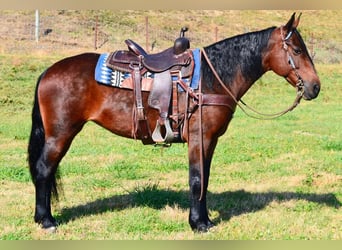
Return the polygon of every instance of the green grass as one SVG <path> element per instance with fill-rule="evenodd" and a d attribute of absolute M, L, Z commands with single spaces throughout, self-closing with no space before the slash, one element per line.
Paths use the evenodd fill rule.
<path fill-rule="evenodd" d="M 188 185 L 187 146 L 179 143 L 163 149 L 143 145 L 139 142 L 118 137 L 92 123 L 87 124 L 73 142 L 72 146 L 60 165 L 60 173 L 63 185 L 61 200 L 53 205 L 54 214 L 61 224 L 56 234 L 45 234 L 33 223 L 34 191 L 29 176 L 26 159 L 26 150 L 30 126 L 30 115 L 36 78 L 53 59 L 31 58 L 20 61 L 21 75 L 10 80 L 6 77 L 13 67 L 4 67 L 2 71 L 1 99 L 0 150 L 1 214 L 0 239 L 341 239 L 341 213 L 340 208 L 342 197 L 341 189 L 342 135 L 340 121 L 342 114 L 339 98 L 342 94 L 340 65 L 317 65 L 322 83 L 322 91 L 318 99 L 310 102 L 303 102 L 294 111 L 276 120 L 266 121 L 251 119 L 238 109 L 227 133 L 221 137 L 213 159 L 209 189 L 208 204 L 211 217 L 217 225 L 210 234 L 193 234 L 187 222 L 188 210 Z M 266 74 L 248 93 L 244 98 L 249 104 L 267 112 L 273 112 L 283 108 L 292 102 L 295 92 L 289 85 L 273 74 Z M 37 63 L 38 66 L 32 71 L 26 69 Z M 3 56 L 2 61 L 12 58 Z"/>
<path fill-rule="evenodd" d="M 319 98 L 310 102 L 303 101 L 296 109 L 285 116 L 271 121 L 256 120 L 248 117 L 238 109 L 228 131 L 220 139 L 213 158 L 208 195 L 208 206 L 211 217 L 216 225 L 209 234 L 194 234 L 188 224 L 188 184 L 187 145 L 174 144 L 169 148 L 162 149 L 151 146 L 143 146 L 141 142 L 118 137 L 92 123 L 87 124 L 74 141 L 69 151 L 60 164 L 60 174 L 63 186 L 59 203 L 53 203 L 53 214 L 61 224 L 56 234 L 46 234 L 33 222 L 34 202 L 34 189 L 30 179 L 27 161 L 27 145 L 30 129 L 30 119 L 36 79 L 43 70 L 62 56 L 50 56 L 28 55 L 19 59 L 11 55 L 0 55 L 0 116 L 0 209 L 0 239 L 6 240 L 25 239 L 314 239 L 342 239 L 342 218 L 341 213 L 342 191 L 342 130 L 341 124 L 342 68 L 340 64 L 317 64 L 317 70 L 322 82 L 322 88 Z M 244 98 L 245 102 L 261 111 L 271 113 L 287 108 L 295 98 L 295 90 L 283 80 L 269 72 L 254 85 Z M 218 14 L 216 19 L 223 23 L 222 17 Z"/>

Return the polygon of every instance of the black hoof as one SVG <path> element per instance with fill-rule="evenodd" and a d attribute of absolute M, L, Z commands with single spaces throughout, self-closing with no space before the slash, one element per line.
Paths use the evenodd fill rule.
<path fill-rule="evenodd" d="M 37 223 L 41 225 L 41 226 L 46 232 L 51 233 L 55 233 L 57 229 L 58 224 L 55 220 L 55 219 L 51 218 L 53 219 L 46 219 L 48 218 L 41 220 L 40 221 L 36 221 Z"/>
<path fill-rule="evenodd" d="M 208 232 L 210 228 L 214 227 L 214 223 L 209 220 L 207 222 L 203 223 L 204 222 L 200 223 L 195 224 L 197 225 L 192 226 L 192 230 L 195 232 L 200 233 L 204 233 Z"/>

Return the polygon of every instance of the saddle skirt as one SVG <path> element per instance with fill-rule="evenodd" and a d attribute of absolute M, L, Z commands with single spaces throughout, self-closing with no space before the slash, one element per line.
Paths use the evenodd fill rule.
<path fill-rule="evenodd" d="M 99 83 L 113 87 L 129 89 L 133 89 L 133 83 L 132 79 L 131 72 L 126 72 L 122 70 L 115 70 L 107 65 L 108 58 L 110 57 L 111 53 L 102 53 L 99 58 L 95 70 L 95 80 Z M 201 65 L 200 58 L 200 49 L 193 49 L 192 52 L 193 53 L 194 67 L 192 76 L 186 76 L 181 79 L 186 83 L 193 89 L 198 89 L 200 76 L 200 69 Z M 148 71 L 142 75 L 142 91 L 151 91 L 155 73 Z M 178 87 L 179 92 L 184 91 L 181 87 Z M 176 80 L 177 76 L 172 76 L 172 80 Z"/>

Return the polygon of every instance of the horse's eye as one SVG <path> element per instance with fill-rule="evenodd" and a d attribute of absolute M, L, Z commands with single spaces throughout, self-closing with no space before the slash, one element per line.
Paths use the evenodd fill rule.
<path fill-rule="evenodd" d="M 298 55 L 302 53 L 302 50 L 299 48 L 295 48 L 293 49 L 294 53 Z"/>

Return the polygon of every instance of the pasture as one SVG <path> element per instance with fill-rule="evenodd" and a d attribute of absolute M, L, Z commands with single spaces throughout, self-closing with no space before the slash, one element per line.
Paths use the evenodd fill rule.
<path fill-rule="evenodd" d="M 58 58 L 43 56 L 18 58 L 4 54 L 0 59 L 1 66 L 0 105 L 1 120 L 0 127 L 0 175 L 1 239 L 342 239 L 342 223 L 341 205 L 342 197 L 342 141 L 341 122 L 342 70 L 341 65 L 316 65 L 322 82 L 322 90 L 318 99 L 310 102 L 302 101 L 299 107 L 285 116 L 272 121 L 256 120 L 248 117 L 238 109 L 227 133 L 221 137 L 213 159 L 208 201 L 209 212 L 216 225 L 209 234 L 194 234 L 187 223 L 188 209 L 188 183 L 187 148 L 185 144 L 174 144 L 169 148 L 159 148 L 151 146 L 143 146 L 141 142 L 118 137 L 91 123 L 77 136 L 59 169 L 63 188 L 59 202 L 54 204 L 53 212 L 60 224 L 56 234 L 46 234 L 33 222 L 34 198 L 34 189 L 30 179 L 26 158 L 33 96 L 37 75 Z M 269 73 L 260 79 L 245 96 L 245 101 L 263 111 L 272 112 L 286 108 L 293 100 L 296 91 L 279 77 Z"/>
<path fill-rule="evenodd" d="M 33 221 L 34 205 L 34 187 L 30 178 L 27 159 L 27 147 L 31 125 L 31 113 L 36 81 L 41 72 L 57 60 L 75 53 L 68 50 L 53 51 L 49 55 L 41 50 L 25 53 L 11 54 L 7 47 L 30 42 L 24 39 L 13 40 L 6 38 L 0 46 L 0 161 L 0 240 L 50 239 L 54 240 L 89 239 L 152 239 L 203 240 L 232 239 L 236 240 L 259 239 L 342 239 L 342 130 L 341 119 L 342 73 L 341 60 L 339 11 L 308 11 L 302 14 L 302 31 L 306 34 L 305 41 L 310 40 L 312 30 L 320 46 L 314 47 L 316 67 L 322 83 L 321 92 L 317 99 L 307 102 L 303 100 L 295 110 L 275 120 L 258 120 L 248 117 L 238 107 L 227 132 L 220 139 L 213 158 L 208 193 L 208 205 L 210 217 L 216 225 L 208 234 L 194 234 L 188 224 L 189 201 L 187 144 L 173 144 L 168 148 L 145 146 L 140 142 L 116 136 L 92 123 L 88 123 L 73 142 L 71 148 L 60 164 L 59 171 L 61 181 L 60 200 L 53 203 L 53 214 L 60 224 L 55 234 L 49 234 L 40 229 Z M 277 25 L 288 18 L 292 12 L 277 13 L 273 11 L 215 12 L 195 12 L 189 11 L 182 14 L 194 17 L 186 23 L 192 26 L 209 22 L 211 31 L 217 23 L 221 34 L 240 33 L 247 30 Z M 243 100 L 251 106 L 262 112 L 273 113 L 284 109 L 291 105 L 295 97 L 295 90 L 283 79 L 271 73 L 267 73 L 248 91 Z M 174 16 L 167 13 L 149 11 L 150 21 L 158 20 L 156 29 L 163 29 L 165 23 L 172 21 L 177 24 L 184 20 L 178 11 Z M 65 25 L 69 22 L 54 21 L 57 30 L 64 26 L 74 32 L 61 32 L 66 36 L 76 36 L 81 40 L 94 39 L 80 35 L 84 30 Z M 132 26 L 141 13 L 130 12 L 122 21 Z M 114 15 L 105 10 L 99 19 L 119 19 L 124 12 Z M 107 33 L 113 29 L 109 20 L 101 28 Z M 66 13 L 65 17 L 77 19 L 71 11 Z M 125 39 L 121 35 L 115 38 L 121 42 Z M 86 18 L 93 12 L 82 12 Z M 80 50 L 85 50 L 79 43 L 76 47 Z M 64 37 L 67 42 L 71 37 Z M 164 44 L 157 44 L 164 48 Z"/>

